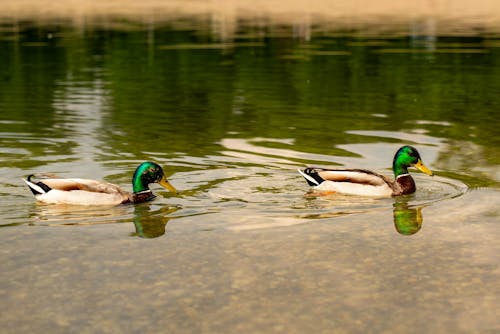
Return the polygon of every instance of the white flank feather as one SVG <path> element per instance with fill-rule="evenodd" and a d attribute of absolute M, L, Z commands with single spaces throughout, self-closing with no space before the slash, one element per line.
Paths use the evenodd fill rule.
<path fill-rule="evenodd" d="M 119 193 L 99 193 L 80 190 L 64 191 L 53 189 L 51 191 L 35 196 L 37 200 L 45 203 L 58 204 L 91 205 L 116 205 L 121 204 L 124 199 L 123 195 Z"/>
<path fill-rule="evenodd" d="M 376 186 L 364 184 L 359 184 L 355 183 L 345 182 L 323 181 L 319 186 L 313 188 L 319 191 L 336 192 L 344 194 L 377 197 L 390 197 L 392 194 L 392 189 L 386 184 Z"/>

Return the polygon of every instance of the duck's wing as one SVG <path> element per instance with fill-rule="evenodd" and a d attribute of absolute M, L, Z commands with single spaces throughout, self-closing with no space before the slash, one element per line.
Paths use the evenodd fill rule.
<path fill-rule="evenodd" d="M 53 189 L 64 191 L 81 190 L 90 192 L 101 193 L 107 193 L 111 194 L 118 193 L 127 193 L 116 185 L 104 181 L 100 181 L 88 179 L 72 178 L 47 178 L 40 181 L 42 183 Z"/>
<path fill-rule="evenodd" d="M 33 175 L 29 175 L 27 179 L 24 179 L 25 183 L 30 187 L 34 194 L 44 194 L 51 190 L 57 190 L 66 192 L 79 190 L 94 193 L 121 194 L 128 195 L 128 192 L 124 191 L 118 186 L 108 182 L 89 179 L 71 178 L 43 178 L 39 180 L 32 180 Z"/>
<path fill-rule="evenodd" d="M 354 183 L 367 185 L 380 186 L 385 184 L 389 184 L 392 182 L 388 178 L 380 174 L 364 169 L 330 169 L 311 167 L 303 170 L 299 170 L 299 172 L 307 181 L 311 185 L 318 185 L 325 181 Z"/>

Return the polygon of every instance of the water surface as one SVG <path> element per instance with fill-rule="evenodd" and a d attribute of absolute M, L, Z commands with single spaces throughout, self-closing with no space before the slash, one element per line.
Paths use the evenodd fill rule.
<path fill-rule="evenodd" d="M 225 39 L 205 26 L 206 20 L 172 20 L 156 26 L 110 20 L 109 26 L 76 27 L 65 23 L 2 22 L 0 34 L 0 238 L 2 245 L 0 252 L 0 324 L 7 333 L 50 332 L 162 332 L 189 333 L 258 332 L 281 333 L 326 332 L 465 333 L 498 331 L 500 162 L 498 120 L 500 81 L 500 40 L 491 32 L 452 36 L 389 29 L 378 35 L 313 25 L 306 38 L 297 25 L 266 25 L 244 22 L 236 26 L 234 36 Z M 164 165 L 170 180 L 180 191 L 177 196 L 155 187 L 156 200 L 146 204 L 99 208 L 38 204 L 20 179 L 36 172 L 101 179 L 129 188 L 134 167 L 148 159 Z M 398 198 L 362 198 L 337 194 L 315 196 L 295 169 L 308 165 L 370 168 L 390 176 L 393 153 L 404 144 L 414 145 L 436 177 L 413 173 L 418 189 L 415 194 Z"/>

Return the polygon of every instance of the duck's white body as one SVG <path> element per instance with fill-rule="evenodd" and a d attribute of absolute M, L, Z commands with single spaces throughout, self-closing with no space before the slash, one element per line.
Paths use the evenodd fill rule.
<path fill-rule="evenodd" d="M 48 178 L 36 183 L 23 179 L 25 183 L 29 186 L 38 201 L 46 203 L 59 204 L 92 205 L 116 205 L 131 201 L 132 195 L 113 184 L 102 181 L 76 178 Z M 44 185 L 50 187 L 50 190 L 42 186 Z"/>
<path fill-rule="evenodd" d="M 382 175 L 367 171 L 361 170 L 338 170 L 328 169 L 310 168 L 303 171 L 299 169 L 299 173 L 307 180 L 309 184 L 313 186 L 315 190 L 322 192 L 335 192 L 350 195 L 381 197 L 391 197 L 394 193 L 393 182 Z"/>

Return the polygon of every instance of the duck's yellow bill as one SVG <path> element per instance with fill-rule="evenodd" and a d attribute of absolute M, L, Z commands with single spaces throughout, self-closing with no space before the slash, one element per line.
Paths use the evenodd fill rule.
<path fill-rule="evenodd" d="M 419 159 L 417 163 L 413 166 L 422 172 L 428 175 L 432 176 L 433 174 L 433 172 L 425 166 L 421 160 Z"/>
<path fill-rule="evenodd" d="M 176 188 L 171 185 L 168 181 L 164 175 L 161 180 L 158 183 L 163 187 L 168 190 L 172 192 L 177 193 L 177 192 Z"/>

